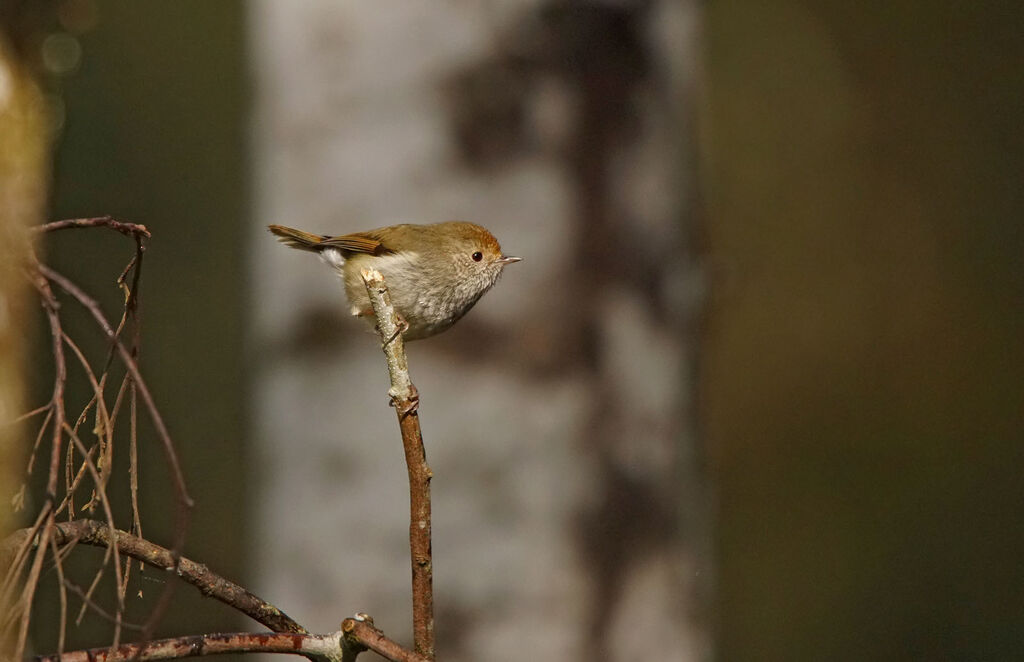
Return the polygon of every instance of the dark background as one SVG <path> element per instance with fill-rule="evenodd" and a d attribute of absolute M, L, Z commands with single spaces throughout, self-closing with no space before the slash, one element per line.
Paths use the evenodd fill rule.
<path fill-rule="evenodd" d="M 710 315 L 704 383 L 709 442 L 718 461 L 721 659 L 1013 659 L 1024 642 L 1021 461 L 1024 457 L 1024 218 L 1022 130 L 1024 44 L 1016 37 L 1024 11 L 1009 3 L 710 3 L 708 7 L 708 168 L 710 248 L 725 272 Z"/>
<path fill-rule="evenodd" d="M 55 155 L 51 218 L 74 218 L 108 214 L 120 219 L 146 224 L 154 236 L 145 255 L 141 289 L 142 346 L 140 364 L 176 442 L 194 507 L 186 545 L 187 555 L 244 584 L 246 577 L 246 372 L 243 343 L 246 297 L 243 230 L 247 217 L 246 103 L 245 20 L 242 3 L 188 1 L 173 3 L 97 2 L 81 36 L 81 67 L 60 84 L 66 117 Z M 49 238 L 45 248 L 49 262 L 106 302 L 110 316 L 123 302 L 114 281 L 133 253 L 132 241 L 111 232 L 74 231 Z M 173 528 L 172 492 L 157 442 L 141 414 L 141 500 L 143 534 L 159 544 L 170 545 Z M 181 585 L 158 635 L 239 630 L 243 624 L 230 610 L 199 596 L 193 588 Z M 139 581 L 144 601 L 128 599 L 129 619 L 140 623 L 165 585 L 165 578 L 150 568 Z M 88 646 L 109 642 L 109 626 L 93 616 L 85 620 L 100 632 L 84 631 Z M 102 357 L 102 345 L 90 326 L 83 324 L 75 337 L 91 339 Z M 116 503 L 126 506 L 126 491 L 112 491 Z M 46 374 L 38 388 L 43 398 L 51 378 Z M 83 634 L 82 628 L 72 628 L 70 643 Z M 91 3 L 66 3 L 87 10 Z M 83 571 L 82 582 L 87 585 L 92 575 Z"/>

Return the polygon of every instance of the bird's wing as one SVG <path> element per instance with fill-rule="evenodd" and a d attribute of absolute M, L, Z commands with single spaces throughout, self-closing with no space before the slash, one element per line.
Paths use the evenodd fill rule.
<path fill-rule="evenodd" d="M 379 239 L 373 236 L 369 233 L 354 233 L 348 235 L 328 237 L 324 238 L 320 243 L 320 247 L 333 247 L 346 251 L 356 253 L 363 253 L 375 255 L 379 255 L 390 252 Z"/>

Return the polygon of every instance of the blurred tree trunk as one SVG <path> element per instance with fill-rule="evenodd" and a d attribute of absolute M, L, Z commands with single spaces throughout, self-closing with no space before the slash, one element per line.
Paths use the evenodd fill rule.
<path fill-rule="evenodd" d="M 699 2 L 540 0 L 434 5 L 340 3 L 324 0 L 293 7 L 273 2 L 256 3 L 257 111 L 255 150 L 261 224 L 309 218 L 308 230 L 338 234 L 401 220 L 425 222 L 456 218 L 479 221 L 495 233 L 505 250 L 527 259 L 457 327 L 410 350 L 413 377 L 425 400 L 421 414 L 433 471 L 437 649 L 446 660 L 512 660 L 523 655 L 511 642 L 528 640 L 535 659 L 709 659 L 709 519 L 694 391 L 701 291 L 689 122 L 697 79 Z M 343 304 L 319 266 L 282 250 L 257 227 L 252 279 L 260 304 L 253 307 L 260 455 L 269 467 L 255 506 L 265 538 L 259 547 L 271 593 L 297 611 L 325 620 L 340 593 L 350 600 L 371 600 L 377 623 L 406 621 L 407 587 L 395 580 L 394 560 L 406 552 L 401 536 L 352 537 L 348 530 L 401 531 L 406 526 L 404 504 L 385 501 L 399 475 L 381 453 L 394 434 L 392 416 L 378 416 L 379 397 L 365 380 L 381 374 L 379 352 L 343 316 Z M 337 541 L 325 544 L 317 517 L 296 518 L 311 502 L 305 490 L 324 503 L 359 503 L 373 495 L 373 508 L 338 508 Z M 361 561 L 357 577 L 335 559 L 339 549 Z M 330 466 L 355 467 L 352 480 L 339 481 Z M 299 557 L 304 564 L 275 564 L 274 559 Z"/>
<path fill-rule="evenodd" d="M 27 347 L 26 320 L 27 282 L 22 271 L 29 253 L 30 243 L 26 228 L 41 222 L 46 191 L 47 171 L 47 139 L 42 97 L 13 46 L 0 33 L 0 171 L 0 540 L 14 527 L 14 513 L 10 505 L 22 479 L 24 448 L 23 427 L 6 424 L 24 410 L 24 358 Z M 0 642 L 1 654 L 9 642 Z M 7 613 L 6 605 L 0 605 L 0 613 Z"/>

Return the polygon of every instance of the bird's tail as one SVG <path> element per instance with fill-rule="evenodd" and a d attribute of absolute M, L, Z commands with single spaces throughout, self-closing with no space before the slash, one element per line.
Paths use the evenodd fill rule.
<path fill-rule="evenodd" d="M 269 231 L 278 237 L 279 241 L 293 248 L 316 252 L 318 252 L 323 249 L 322 242 L 329 237 L 314 234 L 284 226 L 272 224 L 268 226 Z"/>

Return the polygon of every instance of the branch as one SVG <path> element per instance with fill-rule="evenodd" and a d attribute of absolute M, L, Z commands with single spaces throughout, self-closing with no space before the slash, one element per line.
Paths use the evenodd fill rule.
<path fill-rule="evenodd" d="M 165 660 L 197 656 L 253 652 L 298 654 L 317 660 L 326 660 L 332 662 L 346 662 L 344 644 L 341 632 L 324 635 L 293 633 L 240 633 L 185 636 L 153 641 L 125 644 L 112 648 L 107 647 L 69 652 L 60 655 L 40 656 L 35 658 L 37 662 L 117 662 Z"/>
<path fill-rule="evenodd" d="M 432 475 L 426 459 L 417 411 L 419 396 L 409 376 L 401 322 L 393 307 L 388 289 L 380 272 L 374 269 L 366 269 L 361 272 L 377 321 L 377 328 L 383 342 L 382 348 L 386 356 L 391 385 L 389 392 L 397 413 L 403 441 L 410 486 L 410 541 L 412 572 L 413 632 L 416 653 L 429 660 L 434 660 L 434 621 L 433 614 L 430 482 Z"/>
<path fill-rule="evenodd" d="M 368 616 L 361 614 L 353 618 L 347 618 L 341 624 L 343 636 L 355 650 L 368 649 L 394 662 L 429 662 L 429 658 L 409 650 L 389 639 L 378 629 L 373 626 L 372 621 Z"/>
<path fill-rule="evenodd" d="M 385 354 L 391 383 L 389 394 L 393 400 L 404 399 L 408 405 L 415 401 L 415 389 L 409 376 L 407 358 L 404 348 L 404 339 L 401 334 L 403 324 L 393 307 L 389 291 L 381 273 L 375 269 L 363 269 L 361 273 L 377 320 L 377 330 L 384 342 L 382 348 Z"/>
<path fill-rule="evenodd" d="M 146 405 L 169 466 L 175 495 L 175 525 L 172 555 L 177 558 L 183 549 L 190 511 L 194 504 L 187 491 L 183 473 L 168 430 L 132 354 L 121 341 L 105 317 L 98 303 L 70 280 L 39 262 L 36 269 L 48 280 L 55 283 L 88 310 L 116 349 L 133 380 L 134 386 Z M 145 627 L 146 638 L 152 635 L 158 621 L 169 606 L 173 588 L 173 584 L 168 584 L 159 599 Z"/>
<path fill-rule="evenodd" d="M 150 238 L 151 234 L 144 225 L 117 221 L 108 215 L 101 217 L 63 220 L 47 223 L 34 228 L 35 232 L 45 233 L 67 229 L 78 228 L 107 227 L 128 236 L 137 238 L 141 237 Z"/>
<path fill-rule="evenodd" d="M 388 638 L 372 625 L 372 619 L 362 614 L 343 620 L 341 631 L 323 635 L 303 633 L 240 633 L 185 636 L 159 640 L 69 652 L 60 655 L 38 656 L 35 662 L 146 662 L 199 656 L 236 653 L 282 653 L 300 655 L 327 662 L 353 662 L 360 653 L 366 650 L 372 650 L 391 662 L 430 662 L 426 658 L 403 647 Z"/>
<path fill-rule="evenodd" d="M 366 650 L 372 650 L 391 662 L 429 662 L 428 658 L 413 652 L 392 641 L 372 625 L 372 619 L 364 614 L 343 620 L 341 631 L 323 635 L 304 633 L 241 633 L 186 636 L 69 652 L 62 654 L 36 657 L 36 662 L 144 662 L 231 653 L 281 653 L 302 655 L 313 660 L 328 662 L 354 662 L 359 654 Z"/>
<path fill-rule="evenodd" d="M 307 630 L 277 608 L 241 587 L 209 570 L 206 566 L 176 555 L 170 550 L 120 530 L 115 530 L 115 546 L 119 552 L 163 570 L 173 571 L 186 582 L 196 587 L 200 592 L 242 612 L 275 632 L 307 634 Z M 77 542 L 105 548 L 110 548 L 111 528 L 107 523 L 91 520 L 77 520 L 54 524 L 54 535 L 56 543 L 60 545 Z M 0 563 L 4 562 L 6 556 L 21 546 L 29 536 L 33 535 L 32 529 L 23 529 L 10 535 L 0 547 Z"/>

